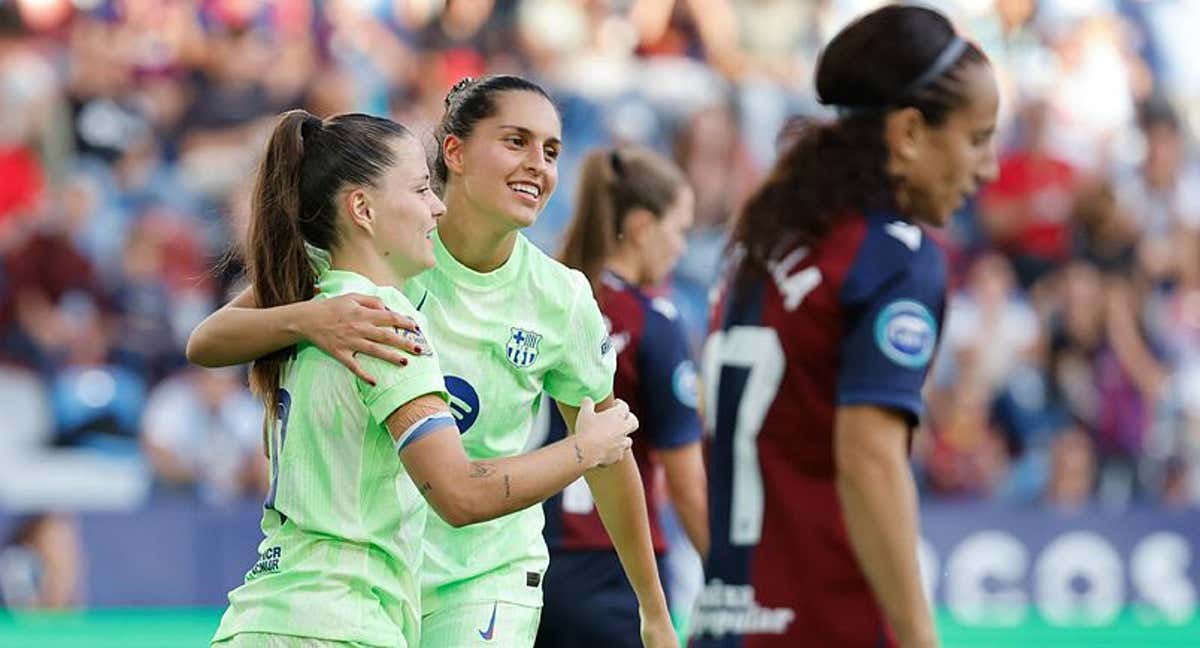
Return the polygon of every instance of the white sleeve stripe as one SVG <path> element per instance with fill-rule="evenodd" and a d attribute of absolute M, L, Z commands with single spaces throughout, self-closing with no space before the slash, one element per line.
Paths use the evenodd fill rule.
<path fill-rule="evenodd" d="M 395 448 L 398 453 L 410 444 L 440 428 L 447 426 L 455 426 L 454 417 L 448 412 L 440 412 L 421 419 L 404 431 L 395 442 Z"/>

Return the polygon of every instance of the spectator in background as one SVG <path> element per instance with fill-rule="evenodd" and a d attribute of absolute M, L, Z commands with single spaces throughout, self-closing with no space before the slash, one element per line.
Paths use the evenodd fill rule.
<path fill-rule="evenodd" d="M 1087 2 L 1054 2 L 1054 11 L 1045 24 L 1045 36 L 1053 52 L 1053 75 L 1045 88 L 1049 109 L 1049 128 L 1047 132 L 1050 149 L 1076 169 L 1085 172 L 1102 172 L 1113 163 L 1120 141 L 1119 135 L 1134 116 L 1135 93 L 1145 87 L 1137 82 L 1144 68 L 1131 52 L 1127 33 L 1114 13 L 1093 11 Z"/>
<path fill-rule="evenodd" d="M 99 277 L 91 260 L 80 251 L 75 242 L 86 225 L 87 214 L 69 214 L 56 205 L 46 214 L 4 260 L 7 289 L 0 304 L 0 333 L 4 341 L 1 353 L 4 360 L 51 372 L 59 365 L 67 351 L 70 313 L 64 310 L 65 304 L 86 304 L 102 320 L 107 317 L 109 306 Z"/>
<path fill-rule="evenodd" d="M 1200 280 L 1200 170 L 1188 157 L 1178 115 L 1166 100 L 1159 98 L 1144 103 L 1140 108 L 1138 126 L 1145 142 L 1145 155 L 1139 169 L 1119 180 L 1117 192 L 1121 207 L 1131 218 L 1142 236 L 1143 259 L 1165 271 L 1172 266 L 1179 272 L 1179 278 L 1188 286 L 1197 287 Z"/>
<path fill-rule="evenodd" d="M 136 451 L 137 422 L 145 397 L 145 378 L 131 369 L 110 363 L 111 337 L 110 316 L 98 310 L 93 302 L 77 293 L 64 299 L 58 309 L 61 320 L 61 355 L 49 378 L 52 409 L 56 427 L 56 446 L 85 447 L 122 455 L 133 455 Z"/>
<path fill-rule="evenodd" d="M 1017 146 L 1001 157 L 999 178 L 984 190 L 980 201 L 979 216 L 981 224 L 991 243 L 1006 254 L 1012 260 L 1020 286 L 1026 288 L 1068 258 L 1070 240 L 1068 226 L 1073 193 L 1077 183 L 1076 174 L 1071 165 L 1055 156 L 1048 147 L 1049 107 L 1045 101 L 1033 100 L 1024 106 L 1021 113 Z"/>
<path fill-rule="evenodd" d="M 77 522 L 68 515 L 58 514 L 40 514 L 27 517 L 18 523 L 10 537 L 0 548 L 0 609 L 38 609 L 61 610 L 79 605 L 83 566 L 82 542 Z"/>
<path fill-rule="evenodd" d="M 169 252 L 164 225 L 152 216 L 141 219 L 133 228 L 126 242 L 122 263 L 123 274 L 116 286 L 113 299 L 117 313 L 113 353 L 116 362 L 141 375 L 152 385 L 165 377 L 169 371 L 183 364 L 184 360 L 172 320 L 172 297 L 165 273 L 167 265 L 164 256 Z"/>
<path fill-rule="evenodd" d="M 1142 322 L 1144 292 L 1128 280 L 1120 278 L 1105 279 L 1094 266 L 1085 262 L 1073 262 L 1060 276 L 1063 298 L 1059 311 L 1051 318 L 1049 369 L 1051 399 L 1069 420 L 1074 421 L 1092 436 L 1099 456 L 1100 494 L 1107 505 L 1123 506 L 1140 493 L 1138 462 L 1157 406 L 1164 392 L 1167 376 Z"/>
<path fill-rule="evenodd" d="M 987 253 L 976 260 L 970 271 L 966 290 L 950 299 L 942 346 L 943 359 L 937 372 L 954 381 L 969 380 L 978 382 L 989 402 L 1005 388 L 1020 364 L 1032 361 L 1039 339 L 1039 323 L 1036 313 L 1018 292 L 1012 267 L 1004 257 L 995 253 Z"/>
<path fill-rule="evenodd" d="M 303 99 L 306 88 L 293 83 L 268 84 L 266 78 L 287 73 L 290 80 L 293 73 L 273 60 L 281 53 L 278 44 L 269 40 L 269 34 L 251 26 L 217 24 L 209 35 L 204 65 L 197 70 L 194 82 L 194 98 L 181 121 L 180 163 L 194 191 L 216 199 L 228 192 L 234 184 L 252 170 L 256 154 L 253 146 L 247 146 L 247 142 L 257 142 L 266 131 L 269 116 L 283 108 L 296 105 Z M 301 56 L 289 64 L 302 67 L 309 61 Z M 301 74 L 296 81 L 307 81 L 308 74 Z"/>
<path fill-rule="evenodd" d="M 1093 444 L 1088 435 L 1080 430 L 1072 428 L 1059 435 L 1052 444 L 1049 475 L 1043 501 L 1046 506 L 1067 511 L 1081 508 L 1090 502 L 1096 478 L 1096 469 Z"/>
<path fill-rule="evenodd" d="M 1004 438 L 989 419 L 989 395 L 980 381 L 973 379 L 953 389 L 939 389 L 931 399 L 932 418 L 929 423 L 932 438 L 923 440 L 920 452 L 924 470 L 925 485 L 933 495 L 944 497 L 967 497 L 985 499 L 998 490 L 1008 471 L 1009 457 Z"/>
<path fill-rule="evenodd" d="M 162 382 L 150 393 L 142 420 L 141 434 L 142 444 L 160 483 L 166 486 L 197 494 L 207 503 L 220 504 L 242 496 L 266 492 L 269 475 L 261 445 L 262 407 L 241 385 L 243 378 L 237 369 L 209 369 L 187 368 Z"/>
<path fill-rule="evenodd" d="M 1071 221 L 1074 232 L 1074 256 L 1091 264 L 1104 273 L 1124 274 L 1132 270 L 1135 260 L 1135 250 L 1138 238 L 1138 226 L 1122 209 L 1116 198 L 1116 193 L 1112 183 L 1106 180 L 1090 182 L 1080 190 L 1074 203 Z"/>
<path fill-rule="evenodd" d="M 54 168 L 46 169 L 45 161 L 60 162 L 65 153 L 60 129 L 56 129 L 54 118 L 60 116 L 62 99 L 51 63 L 35 45 L 35 39 L 25 28 L 14 2 L 0 4 L 0 114 L 4 115 L 0 123 L 0 252 L 7 249 L 16 233 L 17 223 L 30 215 L 40 207 L 47 176 L 53 174 Z"/>
<path fill-rule="evenodd" d="M 951 298 L 935 374 L 939 399 L 935 428 L 938 437 L 933 458 L 942 460 L 944 467 L 961 466 L 970 473 L 976 494 L 985 494 L 1003 482 L 1009 461 L 1021 462 L 1028 447 L 1037 445 L 1061 423 L 1046 407 L 1042 350 L 1041 321 L 1016 284 L 1013 268 L 1003 256 L 992 251 L 978 258 L 970 270 L 966 288 Z M 943 405 L 950 411 L 939 411 Z"/>

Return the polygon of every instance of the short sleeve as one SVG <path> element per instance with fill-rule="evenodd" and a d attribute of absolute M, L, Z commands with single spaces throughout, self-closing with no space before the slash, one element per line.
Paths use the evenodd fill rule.
<path fill-rule="evenodd" d="M 372 385 L 358 378 L 357 383 L 360 396 L 376 422 L 383 426 L 391 414 L 399 408 L 418 397 L 428 394 L 434 394 L 448 402 L 448 396 L 436 351 L 422 334 L 401 331 L 404 335 L 415 338 L 425 351 L 422 355 L 408 356 L 409 362 L 405 367 L 363 354 L 357 356 L 358 361 L 364 370 L 376 379 L 376 384 Z M 393 301 L 385 298 L 385 303 L 391 308 L 416 319 L 422 328 L 427 328 L 424 319 L 418 312 L 403 307 L 397 308 Z"/>
<path fill-rule="evenodd" d="M 646 431 L 653 446 L 660 449 L 676 448 L 700 440 L 702 433 L 701 422 L 697 409 L 698 380 L 696 368 L 690 356 L 685 333 L 677 317 L 673 317 L 674 309 L 658 307 L 662 300 L 655 300 L 656 306 L 648 309 L 638 356 L 641 389 L 640 402 L 644 404 L 643 411 L 638 413 L 642 420 L 642 429 Z"/>
<path fill-rule="evenodd" d="M 616 358 L 602 315 L 586 280 L 581 273 L 571 271 L 576 286 L 574 303 L 568 314 L 568 320 L 560 325 L 564 341 L 561 357 L 545 375 L 544 388 L 557 402 L 576 408 L 585 396 L 598 402 L 609 396 L 612 392 Z"/>
<path fill-rule="evenodd" d="M 923 414 L 922 389 L 936 348 L 944 310 L 944 267 L 934 251 L 926 249 L 908 267 L 875 284 L 875 288 L 861 299 L 845 304 L 848 330 L 841 344 L 841 360 L 838 377 L 837 400 L 839 405 L 872 404 L 901 410 L 914 425 Z"/>

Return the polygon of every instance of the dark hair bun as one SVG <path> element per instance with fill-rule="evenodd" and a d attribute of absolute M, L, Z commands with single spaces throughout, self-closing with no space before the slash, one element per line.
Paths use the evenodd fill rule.
<path fill-rule="evenodd" d="M 474 79 L 468 76 L 461 79 L 450 89 L 446 96 L 444 101 L 446 107 L 449 107 L 453 101 L 455 97 L 463 92 L 474 83 Z"/>
<path fill-rule="evenodd" d="M 836 35 L 820 54 L 815 75 L 816 92 L 820 102 L 825 105 L 863 107 L 883 107 L 903 98 L 904 90 L 934 63 L 942 51 L 955 37 L 954 27 L 946 17 L 933 9 L 910 5 L 889 5 L 860 17 Z"/>

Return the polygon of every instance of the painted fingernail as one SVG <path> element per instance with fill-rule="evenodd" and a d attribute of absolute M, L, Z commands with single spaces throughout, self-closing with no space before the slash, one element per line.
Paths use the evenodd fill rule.
<path fill-rule="evenodd" d="M 404 358 L 401 358 L 401 362 L 399 363 L 403 366 L 405 366 L 408 364 L 408 360 Z"/>
<path fill-rule="evenodd" d="M 420 346 L 414 346 L 414 352 L 418 354 L 424 353 L 423 352 L 423 348 Z"/>

